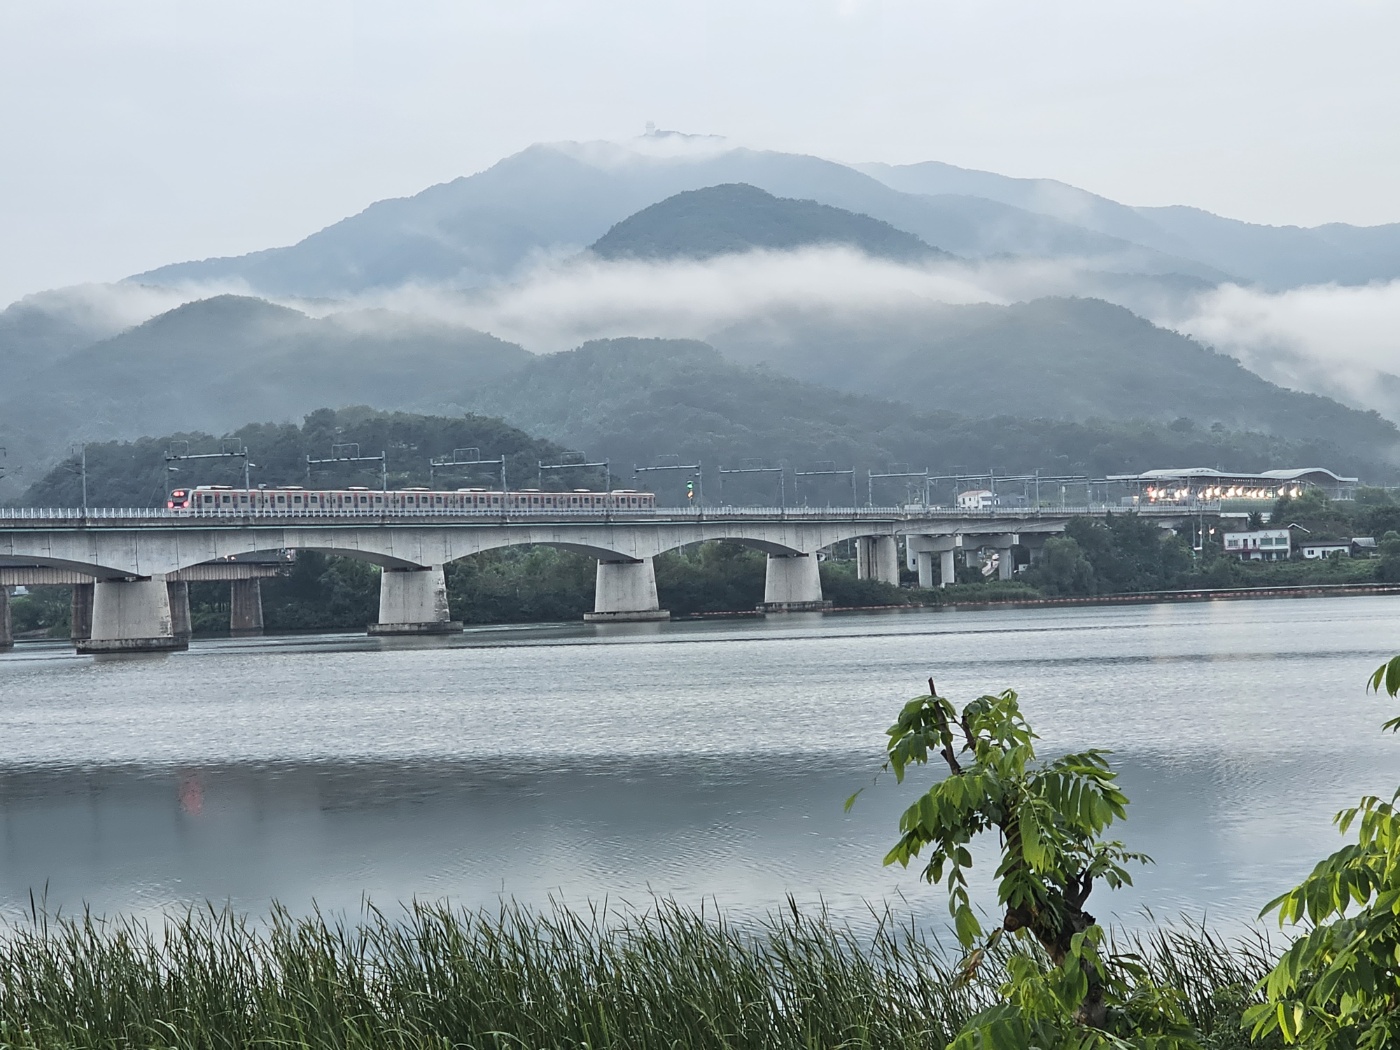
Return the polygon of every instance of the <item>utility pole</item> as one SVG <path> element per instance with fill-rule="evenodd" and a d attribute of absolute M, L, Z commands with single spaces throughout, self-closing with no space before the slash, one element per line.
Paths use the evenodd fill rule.
<path fill-rule="evenodd" d="M 358 442 L 332 444 L 330 457 L 313 459 L 309 454 L 306 458 L 308 487 L 310 487 L 312 471 L 312 466 L 339 463 L 371 463 L 376 462 L 380 464 L 381 490 L 387 493 L 387 458 L 384 450 L 377 456 L 360 456 L 360 446 Z"/>
<path fill-rule="evenodd" d="M 543 461 L 537 461 L 539 473 L 539 488 L 543 487 L 543 473 L 548 470 L 603 468 L 605 472 L 605 492 L 611 492 L 611 480 L 610 461 L 606 459 L 599 461 L 588 461 L 585 453 L 578 450 L 571 450 L 564 453 L 562 457 L 563 462 L 552 464 L 548 464 Z"/>
<path fill-rule="evenodd" d="M 501 494 L 500 501 L 500 513 L 503 520 L 507 517 L 507 467 L 504 452 L 498 459 L 482 460 L 479 447 L 453 449 L 452 455 L 430 458 L 430 487 L 433 485 L 436 471 L 446 469 L 468 468 L 465 472 L 469 474 L 474 473 L 483 468 L 493 468 L 499 472 Z"/>
<path fill-rule="evenodd" d="M 754 474 L 777 473 L 779 480 L 779 508 L 785 508 L 785 467 L 781 465 L 775 467 L 753 466 L 746 465 L 738 468 L 719 468 L 721 503 L 723 503 L 723 492 L 724 476 L 734 474 Z M 742 461 L 747 464 L 754 461 Z"/>
<path fill-rule="evenodd" d="M 188 453 L 188 441 L 174 443 L 164 454 L 167 474 L 167 488 L 169 488 L 169 474 L 179 472 L 179 468 L 170 465 L 176 462 L 198 460 L 241 458 L 243 462 L 244 490 L 250 489 L 250 470 L 252 466 L 248 448 L 244 446 L 235 450 L 224 449 L 217 453 L 195 454 Z M 84 482 L 84 506 L 86 506 L 86 474 L 85 445 L 82 445 L 82 467 Z M 186 450 L 178 453 L 173 450 L 178 444 Z"/>
<path fill-rule="evenodd" d="M 499 458 L 486 460 L 481 458 L 480 449 L 475 447 L 454 449 L 450 456 L 446 455 L 430 458 L 430 487 L 434 485 L 436 472 L 443 469 L 452 470 L 459 468 L 468 468 L 461 472 L 469 474 L 478 472 L 481 468 L 491 468 L 499 474 L 502 493 L 506 491 L 506 459 L 503 453 Z"/>
<path fill-rule="evenodd" d="M 892 469 L 891 471 L 882 473 L 867 472 L 868 480 L 868 506 L 874 506 L 873 493 L 873 483 L 875 479 L 910 478 L 919 478 L 923 484 L 925 505 L 928 501 L 928 488 L 929 478 L 928 471 L 916 472 L 905 470 Z"/>
<path fill-rule="evenodd" d="M 689 464 L 681 464 L 677 454 L 666 454 L 657 457 L 658 460 L 672 460 L 676 462 L 642 466 L 634 465 L 633 474 L 634 483 L 638 480 L 637 476 L 642 473 L 653 472 L 684 471 L 690 472 L 694 482 L 687 481 L 687 503 L 703 504 L 703 473 L 701 463 Z"/>
<path fill-rule="evenodd" d="M 796 480 L 801 477 L 850 475 L 852 489 L 852 507 L 855 507 L 857 500 L 855 468 L 845 469 L 837 469 L 834 461 L 823 461 L 818 463 L 815 469 L 806 471 L 794 471 L 794 498 L 797 503 L 799 481 Z"/>

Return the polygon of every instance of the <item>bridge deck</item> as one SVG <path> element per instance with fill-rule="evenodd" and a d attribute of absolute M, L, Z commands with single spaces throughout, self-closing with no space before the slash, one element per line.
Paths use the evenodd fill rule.
<path fill-rule="evenodd" d="M 531 524 L 748 522 L 755 521 L 860 521 L 894 523 L 926 521 L 984 523 L 1010 522 L 1130 513 L 1156 518 L 1174 518 L 1220 512 L 1218 502 L 1187 505 L 1126 507 L 1116 504 L 1046 507 L 1000 507 L 976 510 L 942 507 L 685 507 L 627 511 L 557 508 L 467 511 L 455 508 L 403 508 L 366 513 L 355 508 L 330 508 L 315 510 L 283 510 L 278 508 L 174 510 L 157 508 L 0 508 L 0 530 L 88 528 L 254 527 L 264 525 L 286 526 L 408 524 L 478 525 Z"/>

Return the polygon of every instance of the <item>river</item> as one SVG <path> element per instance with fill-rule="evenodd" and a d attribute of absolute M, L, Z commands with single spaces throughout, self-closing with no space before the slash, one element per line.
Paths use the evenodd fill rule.
<path fill-rule="evenodd" d="M 1400 781 L 1400 741 L 1378 731 L 1393 705 L 1363 692 L 1367 674 L 1400 648 L 1400 601 L 1388 596 L 1099 607 L 901 611 L 639 625 L 562 626 L 480 630 L 446 639 L 394 640 L 345 635 L 195 642 L 187 654 L 89 659 L 57 643 L 23 644 L 0 661 L 0 913 L 27 911 L 31 892 L 52 910 L 151 915 L 211 900 L 259 915 L 276 899 L 291 908 L 354 912 L 366 896 L 383 907 L 417 896 L 492 907 L 498 900 L 646 903 L 653 893 L 747 917 L 766 915 L 790 895 L 861 924 L 886 901 L 925 922 L 943 922 L 943 900 L 913 872 L 881 867 L 903 805 L 935 769 L 873 783 L 887 724 L 930 675 L 955 700 L 1014 687 L 1042 738 L 1041 751 L 1110 747 L 1133 805 L 1120 837 L 1156 858 L 1130 889 L 1090 899 L 1099 917 L 1137 926 L 1146 910 L 1237 928 L 1341 842 L 1329 818 L 1364 793 L 1389 794 Z M 849 815 L 842 800 L 867 787 Z"/>

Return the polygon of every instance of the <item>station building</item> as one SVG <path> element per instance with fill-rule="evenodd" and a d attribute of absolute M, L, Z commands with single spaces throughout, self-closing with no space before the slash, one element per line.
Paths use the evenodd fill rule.
<path fill-rule="evenodd" d="M 1332 499 L 1345 500 L 1354 498 L 1359 478 L 1341 476 L 1326 468 L 1294 468 L 1271 470 L 1259 473 L 1228 472 L 1206 467 L 1156 469 L 1137 474 L 1107 476 L 1106 482 L 1124 486 L 1128 491 L 1127 499 L 1134 503 L 1161 504 L 1217 503 L 1224 500 L 1249 500 L 1271 502 L 1283 496 L 1299 497 L 1305 489 L 1318 489 Z"/>

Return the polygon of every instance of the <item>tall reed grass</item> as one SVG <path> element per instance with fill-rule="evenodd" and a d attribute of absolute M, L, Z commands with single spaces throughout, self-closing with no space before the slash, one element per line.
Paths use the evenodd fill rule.
<path fill-rule="evenodd" d="M 885 916 L 871 934 L 792 906 L 754 928 L 662 901 L 646 911 L 537 911 L 508 904 L 493 912 L 468 912 L 419 902 L 390 917 L 369 906 L 356 921 L 275 912 L 256 922 L 219 910 L 192 911 L 151 925 L 133 919 L 47 918 L 41 912 L 0 936 L 0 1044 L 19 1047 L 340 1048 L 665 1048 L 943 1048 L 968 1016 L 994 993 L 995 965 L 971 985 L 956 981 L 957 962 L 916 929 Z M 1191 929 L 1163 931 L 1137 940 L 1132 948 L 1187 991 L 1201 1030 L 1238 1028 L 1238 1009 L 1268 959 Z"/>

